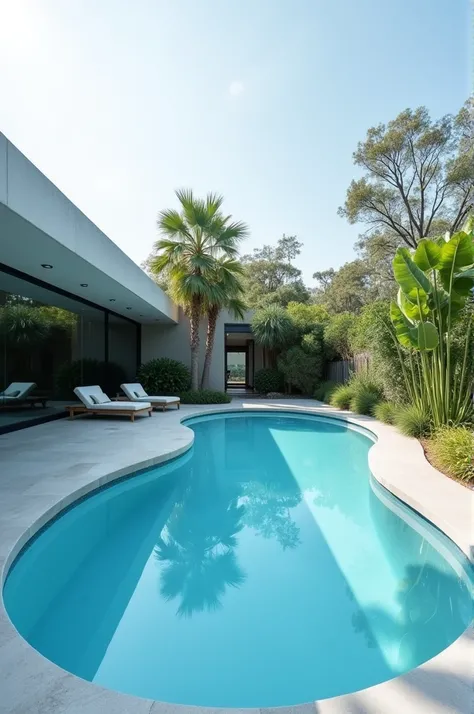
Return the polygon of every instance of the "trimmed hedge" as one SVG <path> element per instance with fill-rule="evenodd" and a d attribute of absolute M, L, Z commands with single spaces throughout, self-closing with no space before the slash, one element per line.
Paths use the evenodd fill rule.
<path fill-rule="evenodd" d="M 189 390 L 191 385 L 191 377 L 189 368 L 181 362 L 170 358 L 156 358 L 140 366 L 138 373 L 138 380 L 150 395 L 169 396 L 174 396 Z"/>
<path fill-rule="evenodd" d="M 255 373 L 254 380 L 254 387 L 257 393 L 266 395 L 271 392 L 278 392 L 282 391 L 284 383 L 284 377 L 280 371 L 272 368 L 262 368 Z"/>
<path fill-rule="evenodd" d="M 231 402 L 231 398 L 227 393 L 215 390 L 207 389 L 194 391 L 187 391 L 180 394 L 181 404 L 226 404 Z"/>

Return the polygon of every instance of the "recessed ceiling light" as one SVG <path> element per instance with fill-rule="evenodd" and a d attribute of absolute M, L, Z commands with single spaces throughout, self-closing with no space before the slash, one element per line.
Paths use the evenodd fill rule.
<path fill-rule="evenodd" d="M 143 317 L 143 314 L 138 315 L 141 317 Z"/>
<path fill-rule="evenodd" d="M 88 287 L 88 284 L 86 283 L 81 283 L 80 286 L 83 287 Z"/>
<path fill-rule="evenodd" d="M 111 302 L 115 302 L 116 300 L 117 299 L 112 299 L 114 298 L 108 300 Z"/>
<path fill-rule="evenodd" d="M 133 308 L 129 307 L 126 307 L 127 310 L 131 310 Z"/>
<path fill-rule="evenodd" d="M 54 267 L 50 264 L 43 263 L 45 264 L 41 264 L 41 268 L 42 267 L 46 269 L 51 269 Z"/>

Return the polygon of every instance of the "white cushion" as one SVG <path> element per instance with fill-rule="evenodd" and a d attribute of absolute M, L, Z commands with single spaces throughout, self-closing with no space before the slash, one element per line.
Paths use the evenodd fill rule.
<path fill-rule="evenodd" d="M 103 411 L 126 410 L 132 411 L 136 411 L 147 408 L 153 406 L 148 402 L 135 402 L 135 403 L 128 401 L 115 401 L 103 404 L 95 405 L 95 409 Z"/>
<path fill-rule="evenodd" d="M 129 400 L 134 401 L 141 399 L 148 398 L 147 394 L 140 383 L 126 383 L 120 385 Z"/>
<path fill-rule="evenodd" d="M 36 383 L 30 382 L 22 383 L 24 382 L 13 382 L 3 391 L 2 397 L 5 397 L 17 400 L 23 399 L 31 393 L 36 386 Z M 12 392 L 20 392 L 15 396 L 12 395 Z"/>
<path fill-rule="evenodd" d="M 163 404 L 179 402 L 180 401 L 179 397 L 167 396 L 148 396 L 147 399 L 151 402 L 155 403 L 156 402 L 163 403 Z"/>
<path fill-rule="evenodd" d="M 98 405 L 91 398 L 91 396 L 95 396 L 93 397 L 102 404 L 104 403 L 104 399 L 110 401 L 108 397 L 104 393 L 99 385 L 94 385 L 90 386 L 76 387 L 73 392 L 78 396 L 85 406 L 91 409 Z"/>

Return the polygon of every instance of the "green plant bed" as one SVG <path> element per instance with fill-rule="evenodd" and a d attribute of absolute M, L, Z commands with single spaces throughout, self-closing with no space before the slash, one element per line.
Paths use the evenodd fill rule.
<path fill-rule="evenodd" d="M 431 432 L 432 426 L 431 414 L 424 408 L 420 406 L 412 404 L 413 405 L 402 406 L 398 408 L 395 414 L 395 424 L 404 435 L 416 438 L 420 438 L 428 436 Z"/>
<path fill-rule="evenodd" d="M 438 469 L 457 479 L 474 483 L 474 434 L 469 428 L 462 426 L 456 427 L 445 427 L 436 431 L 431 439 L 427 440 L 424 444 L 429 461 Z"/>
<path fill-rule="evenodd" d="M 332 393 L 330 399 L 330 404 L 335 407 L 339 409 L 349 409 L 351 401 L 354 395 L 354 388 L 349 384 L 341 385 L 335 388 Z"/>
<path fill-rule="evenodd" d="M 396 414 L 398 407 L 396 404 L 386 401 L 377 403 L 374 407 L 373 412 L 374 417 L 378 420 L 386 424 L 393 425 L 395 422 Z"/>
<path fill-rule="evenodd" d="M 181 404 L 226 404 L 231 402 L 231 398 L 227 393 L 215 390 L 209 390 L 187 391 L 180 394 Z"/>
<path fill-rule="evenodd" d="M 340 384 L 334 381 L 325 381 L 320 384 L 316 389 L 314 393 L 314 398 L 320 401 L 324 402 L 329 403 L 331 396 L 334 391 Z"/>
<path fill-rule="evenodd" d="M 142 365 L 138 372 L 138 380 L 142 385 L 148 394 L 155 395 L 173 396 L 188 391 L 191 385 L 191 378 L 189 369 L 182 362 L 168 358 L 156 358 Z"/>
<path fill-rule="evenodd" d="M 380 393 L 368 389 L 358 389 L 354 394 L 350 401 L 350 410 L 357 414 L 373 416 L 374 409 L 380 400 Z"/>

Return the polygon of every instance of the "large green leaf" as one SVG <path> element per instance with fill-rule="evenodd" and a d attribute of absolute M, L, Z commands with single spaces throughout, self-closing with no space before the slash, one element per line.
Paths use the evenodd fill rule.
<path fill-rule="evenodd" d="M 392 302 L 390 308 L 390 316 L 398 341 L 405 347 L 414 348 L 418 347 L 417 328 L 412 326 L 412 325 L 402 312 L 396 303 Z"/>
<path fill-rule="evenodd" d="M 399 307 L 402 312 L 411 322 L 420 320 L 429 315 L 429 310 L 425 295 L 420 300 L 420 304 L 412 303 L 406 296 L 400 288 L 397 297 L 397 302 Z"/>
<path fill-rule="evenodd" d="M 410 252 L 407 248 L 398 248 L 393 261 L 394 276 L 399 286 L 411 302 L 416 303 L 419 295 L 423 296 L 429 294 L 432 288 L 430 281 L 424 273 L 416 264 L 411 257 Z"/>
<path fill-rule="evenodd" d="M 432 322 L 420 322 L 418 326 L 418 334 L 417 336 L 418 346 L 421 351 L 433 350 L 439 345 L 439 339 L 438 332 L 435 326 Z"/>
<path fill-rule="evenodd" d="M 422 239 L 419 243 L 414 254 L 413 259 L 418 267 L 425 272 L 432 270 L 438 267 L 441 256 L 441 248 L 437 243 L 432 240 L 426 239 Z"/>
<path fill-rule="evenodd" d="M 463 297 L 468 297 L 474 287 L 474 270 L 470 270 L 456 274 L 453 281 L 453 290 L 459 295 Z"/>
<path fill-rule="evenodd" d="M 471 213 L 469 217 L 466 220 L 462 228 L 462 231 L 468 234 L 470 233 L 474 233 L 474 213 Z"/>
<path fill-rule="evenodd" d="M 463 268 L 470 268 L 474 263 L 474 244 L 471 235 L 461 232 L 457 233 L 442 247 L 439 267 L 442 283 L 446 290 L 450 291 L 450 284 L 456 272 Z"/>

